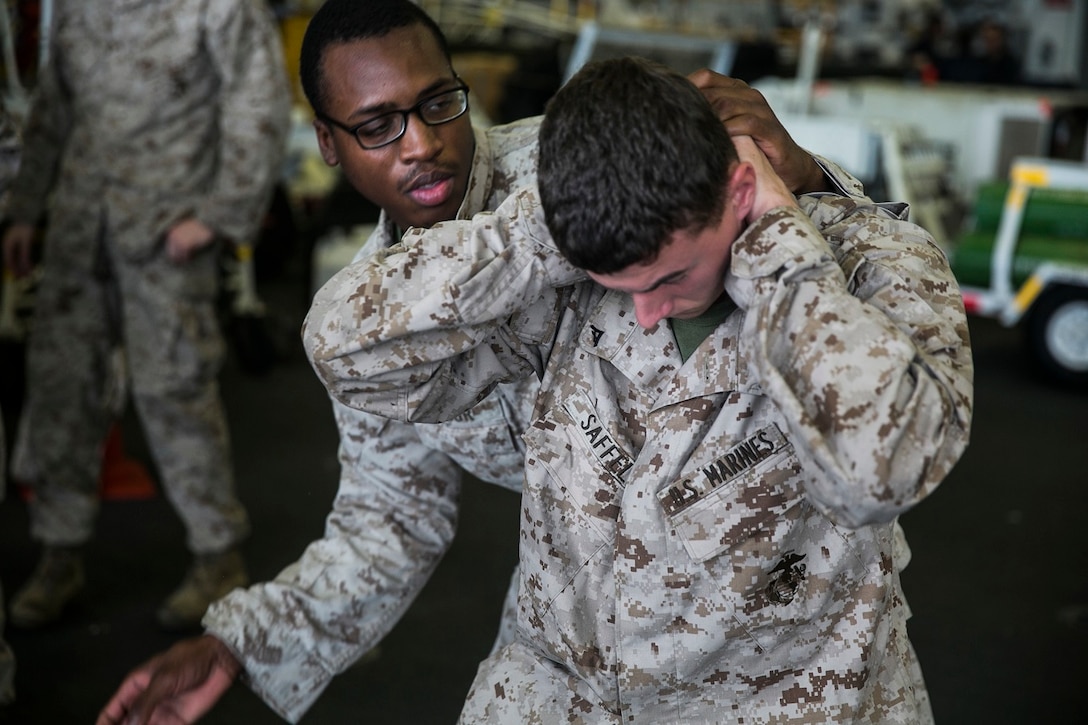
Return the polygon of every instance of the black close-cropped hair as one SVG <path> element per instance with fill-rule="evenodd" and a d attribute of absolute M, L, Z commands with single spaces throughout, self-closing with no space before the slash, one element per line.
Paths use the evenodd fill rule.
<path fill-rule="evenodd" d="M 421 24 L 433 33 L 448 63 L 452 64 L 447 39 L 433 19 L 421 8 L 409 0 L 326 0 L 311 19 L 305 32 L 300 53 L 300 79 L 304 92 L 315 113 L 326 114 L 327 95 L 322 72 L 322 60 L 326 49 L 333 44 L 384 36 L 394 29 Z"/>
<path fill-rule="evenodd" d="M 686 77 L 656 62 L 634 56 L 591 62 L 578 71 L 548 104 L 539 134 L 538 185 L 547 223 L 560 252 L 575 266 L 599 274 L 612 274 L 634 264 L 653 262 L 672 234 L 682 230 L 697 233 L 722 219 L 729 171 L 738 156 L 725 128 L 701 93 Z"/>

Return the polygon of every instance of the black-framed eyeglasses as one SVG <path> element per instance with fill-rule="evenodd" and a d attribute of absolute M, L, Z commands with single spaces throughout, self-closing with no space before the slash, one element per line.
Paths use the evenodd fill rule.
<path fill-rule="evenodd" d="M 457 88 L 445 91 L 424 99 L 408 109 L 390 111 L 373 117 L 352 126 L 342 123 L 323 114 L 316 114 L 319 119 L 352 134 L 363 150 L 372 150 L 388 145 L 401 138 L 406 131 L 409 114 L 415 113 L 427 126 L 437 126 L 451 121 L 463 115 L 468 109 L 468 86 L 462 82 Z"/>

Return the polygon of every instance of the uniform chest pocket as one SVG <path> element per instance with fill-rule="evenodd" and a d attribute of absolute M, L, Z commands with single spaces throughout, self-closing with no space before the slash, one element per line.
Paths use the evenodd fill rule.
<path fill-rule="evenodd" d="M 760 430 L 690 476 L 660 491 L 657 495 L 669 525 L 694 561 L 703 562 L 755 536 L 771 536 L 790 510 L 802 499 L 799 494 L 801 467 L 790 444 L 774 424 Z"/>
<path fill-rule="evenodd" d="M 570 499 L 582 513 L 603 524 L 611 531 L 618 512 L 617 500 L 621 494 L 625 476 L 635 461 L 614 433 L 615 427 L 608 424 L 608 417 L 596 410 L 587 396 L 576 392 L 558 405 L 552 407 L 526 431 L 525 440 L 531 458 L 543 465 L 566 498 Z"/>

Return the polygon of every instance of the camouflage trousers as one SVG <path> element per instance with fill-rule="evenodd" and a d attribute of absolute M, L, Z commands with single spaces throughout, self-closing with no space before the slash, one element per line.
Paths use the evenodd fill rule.
<path fill-rule="evenodd" d="M 99 505 L 97 491 L 102 445 L 124 399 L 126 386 L 139 417 L 165 493 L 186 527 L 188 548 L 195 554 L 218 552 L 233 545 L 248 533 L 248 516 L 235 495 L 229 434 L 216 378 L 225 352 L 214 308 L 218 282 L 218 259 L 215 249 L 208 248 L 184 265 L 174 265 L 161 254 L 137 262 L 112 253 L 103 241 L 92 270 L 45 258 L 27 350 L 26 400 L 15 458 L 15 472 L 33 488 L 35 496 L 30 506 L 32 537 L 50 546 L 81 545 L 91 537 Z M 117 349 L 123 350 L 125 363 L 120 386 L 115 363 Z"/>

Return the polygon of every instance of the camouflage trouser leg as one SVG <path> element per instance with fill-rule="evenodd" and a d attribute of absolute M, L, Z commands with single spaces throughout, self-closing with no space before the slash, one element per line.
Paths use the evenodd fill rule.
<path fill-rule="evenodd" d="M 197 554 L 219 552 L 234 545 L 248 534 L 248 518 L 235 494 L 229 435 L 217 381 L 224 350 L 214 305 L 217 282 L 217 259 L 213 250 L 207 250 L 185 265 L 176 266 L 159 257 L 137 266 L 119 262 L 116 268 L 122 291 L 122 316 L 132 385 L 131 392 L 166 494 L 186 527 L 189 550 Z"/>
<path fill-rule="evenodd" d="M 101 447 L 113 418 L 104 394 L 109 372 L 111 346 L 105 286 L 89 270 L 67 268 L 47 262 L 35 298 L 35 310 L 27 351 L 26 396 L 19 437 L 37 475 L 28 481 L 35 494 L 30 506 L 32 537 L 50 546 L 75 546 L 90 539 L 98 509 L 97 483 L 101 465 Z"/>

